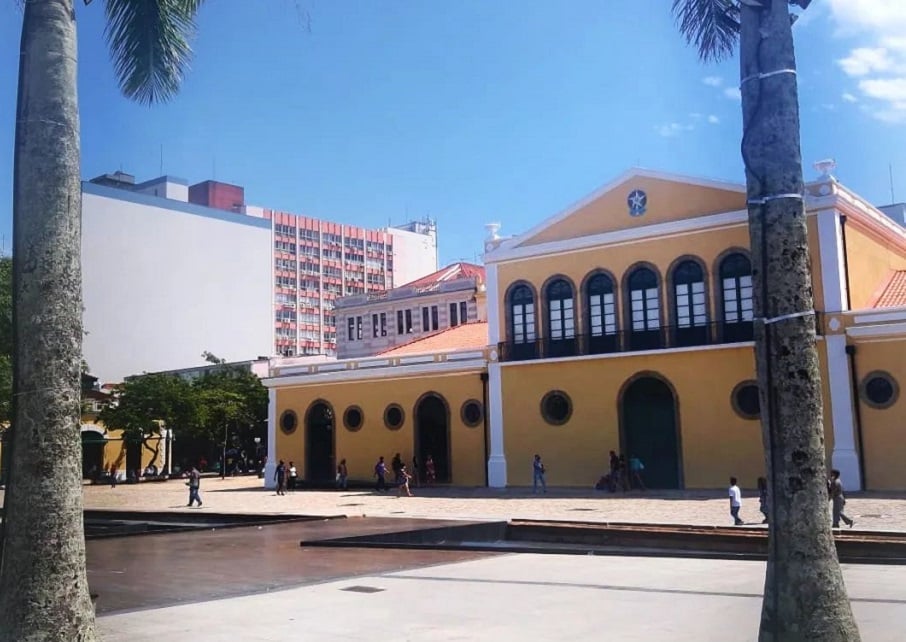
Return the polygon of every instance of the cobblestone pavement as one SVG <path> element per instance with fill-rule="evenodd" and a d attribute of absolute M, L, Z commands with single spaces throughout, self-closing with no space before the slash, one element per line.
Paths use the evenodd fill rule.
<path fill-rule="evenodd" d="M 704 525 L 731 525 L 726 490 L 657 492 L 614 494 L 586 489 L 550 489 L 547 494 L 532 495 L 531 489 L 512 488 L 503 490 L 482 488 L 413 488 L 414 497 L 397 497 L 394 490 L 382 495 L 368 490 L 331 491 L 298 491 L 281 496 L 263 488 L 261 480 L 251 476 L 224 479 L 204 478 L 200 487 L 205 510 L 234 513 L 333 515 L 356 515 L 456 519 L 543 519 L 600 522 L 659 523 Z M 147 510 L 200 510 L 186 508 L 188 490 L 179 479 L 166 482 L 150 482 L 137 485 L 85 486 L 85 508 Z M 855 519 L 857 530 L 906 531 L 906 493 L 889 494 L 866 493 L 852 495 L 847 502 L 846 513 Z M 761 523 L 757 497 L 750 491 L 744 494 L 741 516 L 749 523 Z"/>

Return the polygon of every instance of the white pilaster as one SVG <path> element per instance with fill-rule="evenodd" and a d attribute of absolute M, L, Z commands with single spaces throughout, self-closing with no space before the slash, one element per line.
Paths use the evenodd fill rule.
<path fill-rule="evenodd" d="M 500 341 L 500 304 L 498 276 L 498 267 L 496 263 L 490 263 L 485 266 L 486 290 L 486 299 L 489 339 L 490 345 L 497 347 Z"/>
<path fill-rule="evenodd" d="M 275 388 L 269 388 L 268 391 L 269 400 L 267 426 L 267 459 L 264 471 L 264 484 L 265 488 L 272 489 L 276 487 L 276 483 L 274 479 L 274 475 L 276 468 L 276 445 L 277 423 L 277 393 Z"/>
<path fill-rule="evenodd" d="M 842 223 L 839 213 L 835 210 L 824 210 L 817 213 L 818 239 L 824 301 L 823 310 L 829 313 L 847 310 L 847 286 L 846 281 Z"/>
<path fill-rule="evenodd" d="M 828 385 L 829 391 L 834 440 L 832 455 L 832 467 L 841 471 L 841 478 L 845 488 L 852 491 L 861 490 L 861 474 L 858 455 L 855 442 L 855 429 L 852 384 L 846 348 L 846 335 L 828 335 L 823 339 L 827 355 Z"/>
<path fill-rule="evenodd" d="M 488 463 L 488 485 L 493 488 L 505 488 L 507 484 L 507 467 L 504 444 L 504 428 L 501 371 L 500 363 L 490 362 L 488 366 L 488 383 L 489 405 L 488 409 L 490 446 Z M 489 322 L 489 327 L 493 327 Z"/>

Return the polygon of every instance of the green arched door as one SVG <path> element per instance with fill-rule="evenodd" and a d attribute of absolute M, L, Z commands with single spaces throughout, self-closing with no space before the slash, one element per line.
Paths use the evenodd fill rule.
<path fill-rule="evenodd" d="M 638 457 L 644 464 L 643 479 L 647 487 L 658 489 L 681 489 L 680 453 L 675 400 L 672 390 L 664 381 L 656 377 L 645 376 L 637 379 L 628 385 L 623 392 L 620 402 L 623 451 L 627 458 Z"/>

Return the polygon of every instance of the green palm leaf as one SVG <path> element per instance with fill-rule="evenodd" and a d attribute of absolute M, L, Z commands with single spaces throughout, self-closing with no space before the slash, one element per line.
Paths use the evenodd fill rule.
<path fill-rule="evenodd" d="M 689 43 L 697 47 L 700 57 L 705 61 L 719 61 L 732 55 L 737 45 L 739 34 L 739 5 L 733 0 L 673 0 L 672 10 L 681 33 Z"/>
<path fill-rule="evenodd" d="M 195 33 L 195 17 L 203 0 L 106 0 L 107 27 L 105 33 L 114 63 L 117 79 L 125 96 L 144 104 L 167 101 L 177 93 L 191 57 L 190 39 Z"/>

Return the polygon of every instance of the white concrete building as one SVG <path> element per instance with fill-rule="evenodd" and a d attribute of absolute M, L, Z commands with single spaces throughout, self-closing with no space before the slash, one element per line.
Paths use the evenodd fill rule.
<path fill-rule="evenodd" d="M 274 342 L 273 301 L 273 270 L 271 222 L 260 218 L 188 203 L 188 182 L 169 176 L 137 185 L 119 174 L 83 183 L 82 220 L 82 254 L 84 317 L 84 356 L 93 374 L 105 382 L 119 382 L 129 375 L 203 365 L 202 351 L 209 351 L 231 362 L 272 354 Z M 113 186 L 124 182 L 126 189 Z"/>

